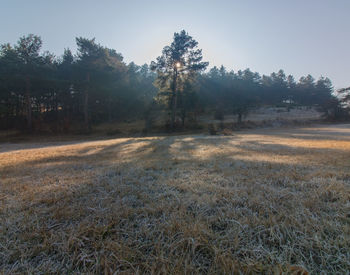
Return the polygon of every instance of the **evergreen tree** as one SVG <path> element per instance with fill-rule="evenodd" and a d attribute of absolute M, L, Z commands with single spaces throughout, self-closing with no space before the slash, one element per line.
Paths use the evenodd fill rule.
<path fill-rule="evenodd" d="M 199 72 L 203 71 L 208 66 L 208 62 L 202 62 L 202 50 L 198 48 L 198 42 L 188 35 L 184 29 L 179 33 L 174 33 L 173 41 L 170 46 L 163 47 L 162 55 L 158 57 L 156 62 L 151 62 L 152 69 L 157 72 L 158 75 L 156 83 L 161 93 L 168 101 L 171 112 L 170 126 L 172 130 L 174 129 L 176 116 L 178 95 L 184 82 L 195 78 Z"/>
<path fill-rule="evenodd" d="M 42 65 L 42 58 L 40 55 L 40 50 L 42 45 L 42 41 L 40 37 L 32 34 L 27 35 L 20 38 L 15 47 L 16 52 L 18 57 L 17 61 L 19 62 L 17 67 L 21 76 L 24 77 L 25 85 L 25 98 L 26 110 L 27 128 L 30 132 L 32 129 L 32 97 L 31 99 L 32 84 L 35 77 L 36 79 L 40 65 Z"/>

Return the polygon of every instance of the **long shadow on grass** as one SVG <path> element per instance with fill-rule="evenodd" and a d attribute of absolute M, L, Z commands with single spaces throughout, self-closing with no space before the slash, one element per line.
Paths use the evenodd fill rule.
<path fill-rule="evenodd" d="M 79 170 L 101 168 L 120 164 L 144 166 L 151 166 L 158 163 L 165 164 L 169 166 L 183 162 L 194 162 L 209 163 L 215 160 L 225 160 L 229 161 L 250 155 L 251 156 L 263 154 L 268 154 L 272 157 L 284 156 L 295 157 L 307 159 L 311 156 L 320 156 L 324 155 L 345 157 L 349 155 L 349 152 L 333 148 L 308 148 L 275 143 L 268 143 L 268 138 L 262 141 L 254 140 L 249 140 L 245 141 L 243 137 L 230 136 L 224 137 L 222 136 L 218 137 L 197 135 L 199 136 L 176 136 L 156 138 L 148 138 L 128 139 L 124 141 L 110 144 L 87 144 L 85 148 L 80 149 L 75 152 L 70 151 L 67 153 L 63 151 L 61 155 L 50 157 L 43 157 L 39 159 L 29 161 L 17 162 L 16 166 L 23 167 L 27 174 L 38 175 L 52 171 L 52 172 L 75 173 Z M 0 167 L 0 172 L 5 172 L 9 173 L 16 168 L 10 165 Z M 207 150 L 213 150 L 213 157 L 208 152 L 198 159 L 197 155 L 200 150 L 206 153 Z M 281 133 L 275 134 L 280 137 Z M 44 172 L 41 167 L 45 167 Z"/>

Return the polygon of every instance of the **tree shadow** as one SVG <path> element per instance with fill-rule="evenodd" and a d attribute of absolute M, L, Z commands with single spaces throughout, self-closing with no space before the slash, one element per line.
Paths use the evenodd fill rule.
<path fill-rule="evenodd" d="M 277 138 L 271 141 L 272 136 L 281 137 L 281 134 L 274 133 L 256 137 L 244 135 L 220 136 L 192 135 L 114 140 L 98 143 L 84 143 L 82 147 L 66 151 L 64 147 L 57 147 L 57 154 L 51 156 L 39 155 L 37 159 L 18 161 L 17 167 L 3 165 L 0 169 L 0 175 L 9 175 L 8 186 L 2 191 L 9 195 L 7 211 L 35 222 L 32 229 L 19 219 L 22 228 L 11 235 L 19 243 L 30 243 L 41 252 L 41 238 L 32 239 L 28 231 L 40 232 L 35 236 L 45 236 L 49 250 L 45 251 L 45 257 L 62 257 L 72 252 L 59 243 L 72 242 L 72 250 L 79 255 L 88 252 L 92 255 L 97 251 L 108 258 L 108 252 L 113 250 L 109 244 L 117 244 L 131 253 L 138 252 L 140 256 L 131 258 L 131 263 L 138 267 L 146 256 L 153 255 L 171 258 L 167 252 L 173 241 L 178 244 L 177 236 L 186 235 L 199 243 L 204 234 L 212 234 L 213 238 L 203 238 L 209 244 L 234 250 L 232 236 L 240 235 L 243 241 L 258 236 L 265 250 L 284 249 L 278 242 L 272 244 L 262 233 L 266 228 L 273 230 L 279 226 L 289 228 L 288 234 L 294 234 L 292 241 L 300 242 L 295 232 L 304 232 L 303 222 L 311 223 L 313 214 L 328 216 L 328 211 L 335 211 L 342 201 L 334 201 L 333 195 L 312 196 L 321 184 L 327 184 L 327 180 L 337 177 L 344 181 L 348 175 L 337 173 L 335 163 L 328 164 L 317 158 L 312 162 L 308 161 L 309 157 L 334 155 L 334 157 L 349 156 L 349 152 L 334 148 L 306 148 L 292 144 L 280 144 Z M 282 157 L 297 158 L 303 162 L 288 162 Z M 315 175 L 326 179 L 319 182 L 313 180 Z M 296 215 L 299 213 L 312 213 L 308 216 Z M 306 196 L 313 204 L 306 204 Z M 259 159 L 260 154 L 269 157 Z M 271 222 L 270 216 L 277 220 Z M 11 189 L 11 183 L 17 188 Z M 289 238 L 280 238 L 283 242 Z"/>

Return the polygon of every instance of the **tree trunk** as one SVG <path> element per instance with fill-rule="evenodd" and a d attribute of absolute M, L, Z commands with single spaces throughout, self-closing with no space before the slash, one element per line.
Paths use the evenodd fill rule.
<path fill-rule="evenodd" d="M 182 128 L 184 128 L 185 124 L 186 115 L 186 111 L 184 110 L 183 110 L 181 115 L 182 123 Z"/>
<path fill-rule="evenodd" d="M 54 108 L 56 116 L 57 120 L 58 118 L 58 97 L 56 92 L 54 92 Z"/>
<path fill-rule="evenodd" d="M 30 88 L 30 80 L 29 76 L 26 76 L 26 90 L 25 94 L 26 106 L 26 110 L 27 126 L 27 130 L 30 131 L 32 130 L 32 112 L 31 105 Z"/>
<path fill-rule="evenodd" d="M 242 121 L 242 113 L 238 113 L 238 123 L 240 124 Z"/>
<path fill-rule="evenodd" d="M 112 100 L 110 96 L 108 99 L 108 105 L 107 103 L 108 109 L 108 118 L 109 122 L 112 122 Z"/>
<path fill-rule="evenodd" d="M 89 85 L 90 79 L 90 73 L 88 72 L 86 77 L 87 85 L 86 83 L 86 88 L 84 94 L 84 118 L 85 130 L 88 131 L 89 131 L 89 125 L 88 102 Z"/>
<path fill-rule="evenodd" d="M 171 125 L 171 130 L 174 130 L 176 116 L 177 100 L 177 70 L 175 67 L 175 71 L 173 81 L 173 91 L 172 104 L 172 108 Z"/>
<path fill-rule="evenodd" d="M 20 110 L 21 110 L 20 106 L 20 102 L 18 98 L 16 100 L 15 112 L 15 116 L 17 120 L 18 119 L 20 115 Z"/>
<path fill-rule="evenodd" d="M 10 127 L 12 121 L 13 113 L 14 113 L 13 110 L 13 104 L 11 104 L 8 100 L 7 105 L 6 112 L 4 116 L 5 120 L 5 127 L 8 128 Z M 1 118 L 3 118 L 2 115 Z"/>

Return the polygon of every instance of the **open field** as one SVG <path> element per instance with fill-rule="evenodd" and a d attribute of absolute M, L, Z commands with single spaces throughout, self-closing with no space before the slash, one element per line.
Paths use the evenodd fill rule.
<path fill-rule="evenodd" d="M 217 136 L 195 135 L 141 138 L 124 138 L 98 141 L 30 143 L 13 144 L 3 143 L 0 147 L 0 273 L 11 274 L 27 273 L 36 274 L 89 274 L 186 273 L 275 273 L 322 274 L 349 274 L 350 266 L 350 124 L 293 129 L 270 129 L 238 132 L 232 136 Z"/>
<path fill-rule="evenodd" d="M 256 109 L 251 110 L 244 118 L 245 121 L 250 121 L 258 123 L 264 121 L 293 121 L 291 120 L 302 122 L 313 121 L 322 119 L 322 114 L 317 109 L 313 107 L 302 106 L 300 107 L 295 107 L 287 111 L 287 107 L 263 107 Z M 212 118 L 214 117 L 205 116 L 201 116 L 199 119 L 201 122 L 212 123 L 218 122 L 219 121 Z M 226 114 L 223 122 L 228 123 L 237 122 L 237 116 L 229 115 Z"/>

